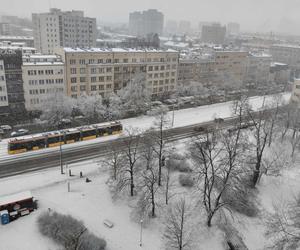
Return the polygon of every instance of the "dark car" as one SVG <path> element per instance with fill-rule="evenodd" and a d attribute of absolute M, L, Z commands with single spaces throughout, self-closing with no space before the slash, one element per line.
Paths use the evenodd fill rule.
<path fill-rule="evenodd" d="M 222 118 L 215 118 L 214 121 L 216 123 L 223 123 L 224 121 L 224 119 Z"/>
<path fill-rule="evenodd" d="M 199 127 L 195 127 L 194 130 L 194 131 L 199 132 L 205 132 L 207 129 L 201 126 L 197 126 Z"/>

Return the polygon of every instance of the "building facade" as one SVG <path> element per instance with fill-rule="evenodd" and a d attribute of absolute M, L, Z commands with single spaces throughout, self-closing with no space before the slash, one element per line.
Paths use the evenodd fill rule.
<path fill-rule="evenodd" d="M 155 34 L 162 35 L 163 33 L 164 17 L 163 13 L 160 12 L 154 9 L 149 9 L 149 10 L 141 12 L 136 11 L 129 14 L 129 31 L 131 35 L 145 37 L 146 35 L 154 33 Z"/>
<path fill-rule="evenodd" d="M 29 56 L 23 57 L 23 64 L 22 68 L 24 92 L 25 106 L 27 111 L 41 111 L 45 107 L 45 103 L 50 96 L 54 93 L 63 93 L 65 89 L 64 70 L 64 64 L 59 56 L 53 55 L 33 55 Z"/>
<path fill-rule="evenodd" d="M 115 92 L 124 87 L 138 74 L 141 73 L 145 75 L 145 79 L 148 88 L 153 95 L 158 95 L 175 90 L 177 82 L 178 52 L 170 50 L 166 51 L 160 50 L 154 50 L 116 49 L 77 49 L 66 48 L 57 50 L 57 53 L 61 55 L 65 63 L 66 89 L 67 95 L 76 98 L 84 93 L 89 95 L 98 94 L 104 96 L 112 92 Z"/>
<path fill-rule="evenodd" d="M 7 92 L 9 111 L 10 115 L 12 119 L 21 119 L 26 112 L 25 107 L 24 92 L 23 88 L 22 71 L 22 49 L 14 48 L 0 48 L 0 60 L 2 60 L 4 64 L 5 76 Z"/>
<path fill-rule="evenodd" d="M 4 62 L 3 60 L 0 60 L 0 117 L 2 113 L 3 114 L 7 114 L 8 112 L 8 97 L 6 83 L 5 75 Z"/>
<path fill-rule="evenodd" d="M 236 51 L 216 51 L 215 54 L 215 66 L 216 72 L 218 75 L 220 82 L 225 81 L 238 81 L 243 82 L 246 74 L 246 70 L 247 62 L 248 52 Z"/>
<path fill-rule="evenodd" d="M 300 75 L 300 46 L 283 44 L 278 44 L 276 45 L 272 45 L 270 48 L 270 52 L 273 58 L 273 61 L 286 64 L 289 66 L 294 76 L 299 77 Z"/>
<path fill-rule="evenodd" d="M 270 69 L 272 60 L 272 56 L 267 54 L 252 54 L 250 53 L 247 59 L 246 71 L 245 80 L 246 83 L 251 83 L 260 84 L 267 83 L 270 79 Z"/>
<path fill-rule="evenodd" d="M 193 81 L 198 82 L 204 84 L 209 84 L 215 82 L 216 78 L 216 73 L 215 64 L 214 60 L 206 59 L 183 59 L 179 61 L 178 72 L 178 81 L 183 82 L 188 82 Z"/>
<path fill-rule="evenodd" d="M 62 11 L 59 9 L 50 9 L 50 13 L 32 14 L 32 18 L 34 29 L 34 40 L 35 46 L 39 52 L 46 54 L 52 54 L 55 47 L 75 47 L 88 48 L 96 46 L 96 38 L 97 34 L 96 23 L 96 19 L 94 18 L 84 17 L 83 11 Z"/>
<path fill-rule="evenodd" d="M 226 32 L 226 27 L 219 24 L 212 24 L 210 25 L 203 25 L 202 28 L 201 37 L 201 41 L 205 43 L 222 44 L 224 43 Z"/>

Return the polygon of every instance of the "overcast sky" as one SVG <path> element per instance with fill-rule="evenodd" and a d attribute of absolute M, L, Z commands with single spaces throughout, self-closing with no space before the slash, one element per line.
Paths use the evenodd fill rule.
<path fill-rule="evenodd" d="M 240 23 L 243 30 L 260 31 L 276 31 L 300 33 L 299 29 L 300 25 L 300 0 L 0 0 L 0 12 L 10 14 L 30 17 L 32 12 L 45 12 L 51 7 L 60 8 L 64 10 L 69 10 L 73 9 L 84 10 L 86 15 L 92 17 L 96 17 L 98 21 L 113 22 L 128 22 L 128 13 L 135 10 L 142 10 L 150 8 L 155 8 L 161 11 L 165 14 L 165 20 L 173 19 L 178 20 L 190 20 L 195 25 L 200 21 L 218 21 L 225 24 L 232 21 Z"/>

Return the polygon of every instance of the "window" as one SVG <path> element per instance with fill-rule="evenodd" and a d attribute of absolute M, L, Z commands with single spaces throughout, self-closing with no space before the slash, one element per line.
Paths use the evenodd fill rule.
<path fill-rule="evenodd" d="M 175 79 L 171 79 L 171 83 L 175 83 Z"/>
<path fill-rule="evenodd" d="M 154 70 L 157 71 L 159 70 L 159 66 L 155 66 Z"/>
<path fill-rule="evenodd" d="M 95 68 L 91 68 L 91 74 L 96 74 L 97 73 L 97 69 Z"/>
<path fill-rule="evenodd" d="M 153 71 L 153 66 L 149 66 L 148 71 Z"/>
<path fill-rule="evenodd" d="M 92 85 L 91 87 L 91 91 L 96 91 L 97 90 L 97 86 L 96 85 Z"/>
<path fill-rule="evenodd" d="M 165 70 L 165 66 L 161 66 L 160 69 L 161 70 Z"/>
<path fill-rule="evenodd" d="M 107 89 L 111 89 L 112 88 L 112 84 L 107 84 L 106 87 Z"/>
<path fill-rule="evenodd" d="M 128 59 L 123 59 L 123 63 L 128 63 Z"/>
<path fill-rule="evenodd" d="M 44 73 L 44 71 L 42 70 L 38 70 L 38 75 L 43 75 Z"/>
<path fill-rule="evenodd" d="M 148 77 L 151 78 L 152 78 L 152 74 L 148 74 Z"/>
<path fill-rule="evenodd" d="M 170 65 L 167 65 L 166 68 L 168 70 L 170 70 Z"/>
<path fill-rule="evenodd" d="M 137 59 L 136 58 L 132 58 L 132 62 L 135 63 L 137 62 Z"/>
<path fill-rule="evenodd" d="M 98 70 L 100 74 L 104 73 L 104 71 L 105 73 L 104 68 L 99 68 Z"/>
<path fill-rule="evenodd" d="M 110 67 L 105 69 L 107 70 L 106 71 L 107 73 L 111 73 L 112 72 L 112 68 Z"/>
<path fill-rule="evenodd" d="M 45 89 L 40 89 L 40 94 L 44 94 L 45 93 Z"/>
<path fill-rule="evenodd" d="M 177 61 L 177 57 L 173 57 L 175 58 L 172 58 L 172 62 L 176 62 Z"/>
<path fill-rule="evenodd" d="M 97 78 L 95 77 L 91 77 L 91 82 L 96 82 L 97 80 Z"/>
<path fill-rule="evenodd" d="M 110 59 L 106 59 L 106 63 L 111 63 L 112 60 Z"/>
<path fill-rule="evenodd" d="M 85 85 L 81 85 L 80 87 L 80 91 L 85 91 L 86 90 L 86 86 Z"/>
<path fill-rule="evenodd" d="M 99 82 L 104 82 L 104 76 L 100 76 L 99 78 Z"/>
<path fill-rule="evenodd" d="M 80 68 L 80 74 L 85 74 L 86 73 L 86 69 L 84 68 Z"/>
<path fill-rule="evenodd" d="M 94 59 L 89 59 L 89 64 L 94 64 Z"/>
<path fill-rule="evenodd" d="M 86 78 L 84 77 L 80 77 L 80 82 L 85 82 L 86 80 Z"/>
<path fill-rule="evenodd" d="M 71 79 L 71 83 L 76 83 L 77 82 L 77 78 L 76 77 L 72 77 Z"/>
<path fill-rule="evenodd" d="M 176 69 L 176 64 L 174 64 L 173 66 L 172 64 L 172 69 Z"/>
<path fill-rule="evenodd" d="M 74 59 L 70 59 L 70 65 L 72 65 L 76 64 L 76 60 Z"/>
<path fill-rule="evenodd" d="M 160 73 L 160 77 L 164 77 L 164 73 Z"/>
<path fill-rule="evenodd" d="M 159 83 L 159 85 L 163 85 L 164 81 L 162 80 L 160 80 Z"/>
<path fill-rule="evenodd" d="M 99 90 L 104 90 L 104 85 L 99 85 Z"/>
<path fill-rule="evenodd" d="M 119 59 L 114 59 L 114 63 L 119 63 Z"/>
<path fill-rule="evenodd" d="M 106 79 L 108 81 L 112 81 L 112 76 L 107 76 Z"/>
<path fill-rule="evenodd" d="M 71 86 L 71 90 L 72 92 L 76 92 L 77 90 L 77 86 Z"/>
<path fill-rule="evenodd" d="M 84 65 L 85 63 L 85 59 L 80 59 L 79 62 L 79 64 Z"/>
<path fill-rule="evenodd" d="M 99 64 L 103 63 L 103 59 L 98 59 L 98 64 Z"/>
<path fill-rule="evenodd" d="M 76 74 L 76 68 L 71 68 L 70 70 L 71 74 Z"/>
<path fill-rule="evenodd" d="M 115 67 L 114 70 L 115 72 L 119 72 L 120 68 L 119 67 Z"/>

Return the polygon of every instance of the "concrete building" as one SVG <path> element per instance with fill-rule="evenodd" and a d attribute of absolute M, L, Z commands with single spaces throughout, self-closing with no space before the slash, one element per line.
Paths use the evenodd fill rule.
<path fill-rule="evenodd" d="M 27 111 L 40 111 L 44 108 L 45 102 L 49 96 L 53 93 L 64 92 L 65 81 L 64 78 L 64 64 L 59 56 L 55 55 L 31 55 L 29 56 L 24 56 L 22 69 L 23 81 L 25 104 Z"/>
<path fill-rule="evenodd" d="M 84 17 L 83 11 L 61 11 L 60 9 L 56 9 L 52 8 L 49 13 L 32 14 L 32 18 L 34 29 L 34 40 L 35 46 L 38 50 L 44 54 L 52 54 L 55 47 L 75 47 L 88 48 L 96 46 L 96 38 L 97 34 L 96 23 L 96 19 L 94 18 Z"/>
<path fill-rule="evenodd" d="M 163 35 L 164 14 L 154 9 L 149 9 L 149 10 L 141 12 L 136 11 L 129 14 L 129 31 L 131 35 L 137 36 L 141 36 L 145 37 L 147 34 L 156 33 L 159 35 Z"/>
<path fill-rule="evenodd" d="M 248 52 L 234 51 L 216 51 L 215 54 L 215 68 L 220 80 L 220 82 L 225 81 L 238 81 L 243 82 L 246 74 L 246 70 L 247 62 Z"/>
<path fill-rule="evenodd" d="M 269 81 L 274 82 L 278 84 L 286 84 L 290 81 L 291 75 L 291 71 L 288 65 L 283 63 L 273 62 L 271 63 L 270 72 L 270 76 Z"/>
<path fill-rule="evenodd" d="M 209 25 L 203 25 L 202 28 L 201 37 L 201 41 L 205 43 L 222 44 L 224 43 L 226 32 L 226 27 L 221 25 L 217 23 Z"/>
<path fill-rule="evenodd" d="M 18 48 L 0 48 L 0 60 L 2 60 L 4 64 L 7 93 L 9 109 L 9 112 L 11 119 L 15 119 L 17 120 L 23 118 L 26 113 L 25 106 L 22 76 L 22 49 Z"/>
<path fill-rule="evenodd" d="M 227 34 L 230 35 L 239 35 L 240 33 L 240 25 L 239 23 L 231 22 L 227 24 Z"/>
<path fill-rule="evenodd" d="M 274 61 L 286 64 L 289 66 L 294 76 L 298 77 L 300 74 L 300 46 L 294 45 L 282 44 L 278 44 L 276 45 L 272 45 L 270 48 L 270 52 L 272 56 Z"/>
<path fill-rule="evenodd" d="M 0 60 L 0 117 L 2 113 L 3 114 L 7 114 L 8 112 L 8 97 L 6 84 L 5 73 L 4 64 L 3 60 Z"/>
<path fill-rule="evenodd" d="M 297 103 L 299 106 L 300 108 L 300 79 L 295 79 L 294 81 L 292 94 L 291 97 L 291 102 Z"/>
<path fill-rule="evenodd" d="M 34 47 L 34 38 L 30 36 L 2 36 L 1 34 L 0 39 L 0 43 L 1 43 L 6 46 L 15 46 L 17 44 L 24 44 L 24 47 Z"/>
<path fill-rule="evenodd" d="M 253 54 L 251 52 L 247 58 L 245 81 L 247 83 L 251 83 L 260 84 L 267 83 L 270 79 L 270 68 L 272 60 L 272 56 L 267 54 Z"/>
<path fill-rule="evenodd" d="M 1 22 L 0 25 L 0 35 L 3 36 L 9 36 L 11 34 L 11 30 L 10 25 L 9 23 Z"/>
<path fill-rule="evenodd" d="M 198 82 L 204 84 L 209 84 L 215 82 L 216 78 L 215 61 L 210 59 L 182 59 L 179 61 L 178 72 L 178 81 L 183 82 L 188 82 L 193 81 Z"/>
<path fill-rule="evenodd" d="M 57 50 L 57 53 L 62 56 L 63 61 L 65 62 L 66 88 L 67 95 L 75 98 L 85 93 L 90 95 L 97 94 L 104 96 L 114 91 L 116 91 L 126 86 L 133 78 L 137 74 L 141 73 L 145 74 L 148 88 L 153 95 L 159 95 L 164 93 L 173 91 L 177 83 L 177 72 L 179 52 L 171 50 L 164 51 L 162 50 L 150 50 L 122 49 L 118 48 L 112 49 L 101 49 L 97 48 L 89 49 L 79 49 L 65 48 Z"/>

